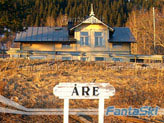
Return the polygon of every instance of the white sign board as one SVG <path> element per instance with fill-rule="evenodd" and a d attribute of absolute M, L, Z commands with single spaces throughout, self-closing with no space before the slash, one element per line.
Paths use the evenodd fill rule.
<path fill-rule="evenodd" d="M 61 99 L 67 99 L 65 98 L 72 99 L 101 99 L 99 98 L 108 99 L 111 95 L 112 97 L 115 93 L 115 88 L 111 85 L 108 83 L 60 83 L 60 84 L 54 87 L 53 91 L 54 95 L 60 98 Z"/>
<path fill-rule="evenodd" d="M 68 123 L 69 121 L 69 99 L 99 99 L 99 123 L 103 123 L 104 121 L 104 99 L 109 99 L 110 96 L 114 96 L 115 92 L 115 88 L 111 85 L 108 83 L 60 83 L 53 88 L 53 92 L 55 96 L 59 97 L 60 99 L 64 99 L 64 123 Z"/>

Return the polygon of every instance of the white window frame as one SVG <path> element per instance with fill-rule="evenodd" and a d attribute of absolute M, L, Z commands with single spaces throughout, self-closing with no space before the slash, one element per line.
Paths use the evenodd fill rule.
<path fill-rule="evenodd" d="M 80 45 L 83 46 L 90 46 L 89 33 L 86 31 L 82 31 L 84 32 L 80 32 Z M 88 36 L 82 35 L 82 33 L 88 33 Z M 87 39 L 88 37 L 88 44 L 86 43 Z M 83 41 L 81 40 L 83 37 Z M 82 44 L 82 42 L 83 42 L 83 43 Z"/>
<path fill-rule="evenodd" d="M 94 36 L 95 40 L 94 38 L 95 42 L 95 47 L 104 47 L 105 46 L 105 42 L 104 37 L 105 39 L 104 34 L 104 33 L 99 31 L 95 31 L 94 34 Z M 101 36 L 96 36 L 96 33 L 101 33 Z M 98 38 L 98 43 L 97 41 L 98 45 L 96 45 L 96 44 L 96 38 Z"/>

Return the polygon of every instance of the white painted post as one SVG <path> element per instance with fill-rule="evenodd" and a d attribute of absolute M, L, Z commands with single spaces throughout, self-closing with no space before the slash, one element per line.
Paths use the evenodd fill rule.
<path fill-rule="evenodd" d="M 99 123 L 104 123 L 104 98 L 100 98 L 99 101 Z"/>
<path fill-rule="evenodd" d="M 64 123 L 69 123 L 69 99 L 65 98 L 67 99 L 64 99 L 64 117 L 63 115 L 64 119 Z"/>

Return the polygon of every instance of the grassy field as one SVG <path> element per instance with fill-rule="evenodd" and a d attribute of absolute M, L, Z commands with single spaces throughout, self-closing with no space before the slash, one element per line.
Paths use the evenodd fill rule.
<path fill-rule="evenodd" d="M 2 80 L 0 83 L 0 93 L 1 95 L 3 91 L 2 91 L 5 85 L 5 84 Z"/>
<path fill-rule="evenodd" d="M 105 100 L 105 109 L 109 106 L 114 106 L 118 108 L 127 108 L 130 106 L 138 108 L 142 106 L 150 106 L 154 107 L 158 106 L 164 109 L 164 64 L 144 64 L 122 63 L 98 62 L 90 62 L 68 61 L 62 62 L 64 61 L 42 60 L 28 60 L 20 59 L 18 60 L 0 60 L 0 91 L 2 95 L 28 108 L 63 108 L 63 101 L 54 96 L 52 92 L 54 86 L 61 82 L 91 82 L 96 81 L 96 83 L 103 83 L 101 82 L 109 83 L 115 87 L 116 91 L 115 96 L 111 97 L 110 100 Z M 5 114 L 1 113 L 0 120 L 5 122 L 9 121 L 18 122 L 16 121 L 29 122 L 55 122 L 59 123 L 63 120 L 62 116 L 33 116 L 19 115 Z M 105 122 L 118 123 L 128 122 L 129 123 L 135 123 L 164 122 L 164 116 L 144 117 L 127 117 L 105 116 Z M 70 100 L 70 108 L 97 108 L 98 104 L 98 100 Z M 97 116 L 87 116 L 90 118 L 84 118 L 77 116 L 70 116 L 70 122 L 85 122 L 85 120 L 96 123 L 98 121 Z M 6 105 L 1 104 L 2 107 Z"/>

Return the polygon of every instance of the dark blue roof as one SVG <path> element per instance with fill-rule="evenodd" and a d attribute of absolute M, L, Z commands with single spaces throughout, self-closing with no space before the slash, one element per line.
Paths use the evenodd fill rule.
<path fill-rule="evenodd" d="M 110 39 L 109 38 L 109 42 L 124 42 L 131 43 L 135 42 L 135 39 L 129 28 L 125 27 L 114 27 L 115 32 L 114 33 Z"/>
<path fill-rule="evenodd" d="M 27 27 L 29 28 L 25 31 L 18 33 L 17 34 L 15 40 L 15 42 L 37 42 L 35 41 L 39 42 L 44 41 L 49 42 L 64 41 L 70 41 L 69 36 L 69 32 L 67 28 L 65 27 Z"/>
<path fill-rule="evenodd" d="M 69 36 L 69 31 L 67 27 L 28 27 L 28 29 L 27 30 L 16 34 L 15 42 L 47 42 L 60 42 L 75 41 L 75 39 L 70 39 Z M 131 32 L 129 28 L 123 27 L 115 27 L 113 28 L 115 31 L 113 35 L 109 40 L 109 42 L 129 42 L 127 43 L 135 42 L 135 39 Z"/>

